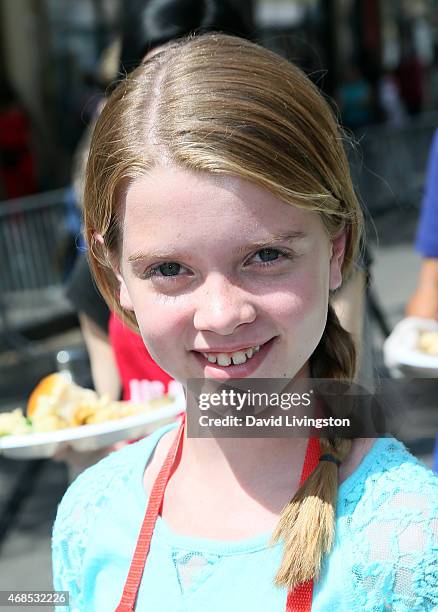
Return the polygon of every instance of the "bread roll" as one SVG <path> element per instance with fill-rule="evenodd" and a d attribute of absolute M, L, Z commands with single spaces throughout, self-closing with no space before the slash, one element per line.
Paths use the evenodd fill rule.
<path fill-rule="evenodd" d="M 30 395 L 27 406 L 27 415 L 32 421 L 35 431 L 50 431 L 56 429 L 79 425 L 75 415 L 79 406 L 89 405 L 95 405 L 99 399 L 95 391 L 81 387 L 70 380 L 67 374 L 54 373 L 43 378 Z"/>

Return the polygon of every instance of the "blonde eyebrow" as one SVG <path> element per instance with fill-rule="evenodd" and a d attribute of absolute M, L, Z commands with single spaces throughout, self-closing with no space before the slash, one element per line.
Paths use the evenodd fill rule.
<path fill-rule="evenodd" d="M 305 233 L 300 231 L 288 231 L 274 234 L 267 238 L 250 244 L 244 247 L 239 247 L 237 250 L 237 254 L 240 254 L 248 250 L 253 249 L 257 249 L 268 248 L 276 244 L 289 242 L 289 243 L 305 237 Z"/>
<path fill-rule="evenodd" d="M 257 250 L 265 248 L 269 248 L 280 243 L 289 242 L 289 243 L 305 237 L 305 233 L 301 231 L 288 231 L 273 234 L 273 235 L 259 241 L 253 242 L 243 247 L 240 247 L 235 250 L 235 254 L 239 255 L 250 250 Z M 187 257 L 187 253 L 179 252 L 175 250 L 158 249 L 149 251 L 150 252 L 141 251 L 134 253 L 128 257 L 128 263 L 135 263 L 149 259 L 168 259 L 183 258 Z"/>

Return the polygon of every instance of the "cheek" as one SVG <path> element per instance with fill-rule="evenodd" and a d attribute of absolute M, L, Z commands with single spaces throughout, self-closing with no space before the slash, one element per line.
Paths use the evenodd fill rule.
<path fill-rule="evenodd" d="M 163 355 L 168 360 L 170 354 L 174 354 L 182 337 L 182 332 L 186 324 L 187 318 L 183 309 L 174 303 L 170 305 L 168 297 L 166 301 L 153 299 L 143 296 L 142 300 L 135 300 L 135 313 L 143 340 L 152 358 L 160 364 L 163 364 Z"/>
<path fill-rule="evenodd" d="M 292 367 L 293 374 L 308 361 L 319 343 L 325 328 L 326 321 L 329 290 L 328 283 L 328 270 L 321 274 L 320 270 L 313 274 L 308 269 L 305 274 L 295 278 L 293 284 L 293 290 L 277 294 L 270 310 L 272 316 L 283 331 L 285 339 L 285 349 L 287 357 L 283 356 Z"/>
<path fill-rule="evenodd" d="M 276 292 L 273 296 L 270 309 L 272 313 L 286 324 L 295 327 L 297 323 L 311 322 L 317 320 L 324 319 L 327 312 L 327 308 L 329 292 L 329 272 L 328 267 L 315 270 L 306 267 L 290 281 L 290 288 L 280 292 Z"/>

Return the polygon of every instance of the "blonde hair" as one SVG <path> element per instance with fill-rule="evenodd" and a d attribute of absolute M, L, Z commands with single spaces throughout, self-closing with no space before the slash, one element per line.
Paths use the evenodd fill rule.
<path fill-rule="evenodd" d="M 119 200 L 128 183 L 155 166 L 169 164 L 195 171 L 240 177 L 268 190 L 285 202 L 319 213 L 331 239 L 344 229 L 347 236 L 342 272 L 344 279 L 354 263 L 362 227 L 362 214 L 353 189 L 339 126 L 330 107 L 318 90 L 300 69 L 273 53 L 243 39 L 219 34 L 207 34 L 167 45 L 134 71 L 114 90 L 97 123 L 93 136 L 87 168 L 84 203 L 85 232 L 89 247 L 90 264 L 98 285 L 106 300 L 134 329 L 138 329 L 134 315 L 123 311 L 118 300 L 118 283 L 109 262 L 120 254 L 122 216 Z M 323 556 L 330 551 L 334 536 L 334 523 L 339 471 L 333 462 L 320 463 L 283 511 L 273 537 L 284 541 L 284 554 L 275 584 L 292 588 L 302 582 L 318 577 Z M 330 305 L 326 326 L 320 342 L 311 359 L 312 376 L 323 378 L 353 379 L 356 367 L 356 351 L 351 337 L 341 326 Z M 351 449 L 351 440 L 321 438 L 322 452 L 330 452 L 343 462 Z M 96 232 L 104 236 L 104 245 L 93 238 Z"/>

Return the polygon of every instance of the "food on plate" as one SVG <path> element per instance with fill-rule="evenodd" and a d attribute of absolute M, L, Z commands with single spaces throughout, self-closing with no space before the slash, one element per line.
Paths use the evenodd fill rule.
<path fill-rule="evenodd" d="M 422 331 L 419 338 L 418 347 L 421 351 L 430 355 L 434 355 L 438 356 L 438 331 Z"/>
<path fill-rule="evenodd" d="M 129 401 L 110 401 L 104 396 L 96 403 L 83 403 L 79 404 L 75 412 L 75 417 L 76 425 L 99 423 L 110 420 L 112 420 L 134 415 L 172 403 L 173 399 L 168 396 L 164 396 L 150 400 L 144 403 L 136 403 Z"/>
<path fill-rule="evenodd" d="M 19 408 L 9 412 L 0 413 L 0 436 L 11 435 L 24 435 L 28 433 L 31 433 L 32 429 L 31 425 L 28 419 L 24 416 L 23 411 Z"/>
<path fill-rule="evenodd" d="M 84 406 L 89 405 L 95 406 L 101 401 L 96 392 L 92 390 L 83 388 L 71 381 L 68 375 L 60 373 L 53 373 L 42 379 L 34 389 L 29 398 L 26 411 L 27 416 L 32 420 L 32 425 L 35 432 L 52 431 L 68 427 L 73 427 L 82 423 L 76 416 L 77 411 Z"/>
<path fill-rule="evenodd" d="M 71 381 L 67 374 L 53 373 L 42 379 L 34 389 L 29 398 L 26 409 L 26 414 L 19 408 L 11 412 L 0 414 L 0 436 L 9 435 L 21 435 L 27 433 L 47 432 L 89 424 L 98 423 L 130 416 L 154 409 L 172 402 L 173 398 L 167 395 L 150 400 L 144 403 L 136 403 L 128 401 L 111 401 L 108 395 L 99 396 L 95 391 L 84 388 Z"/>

